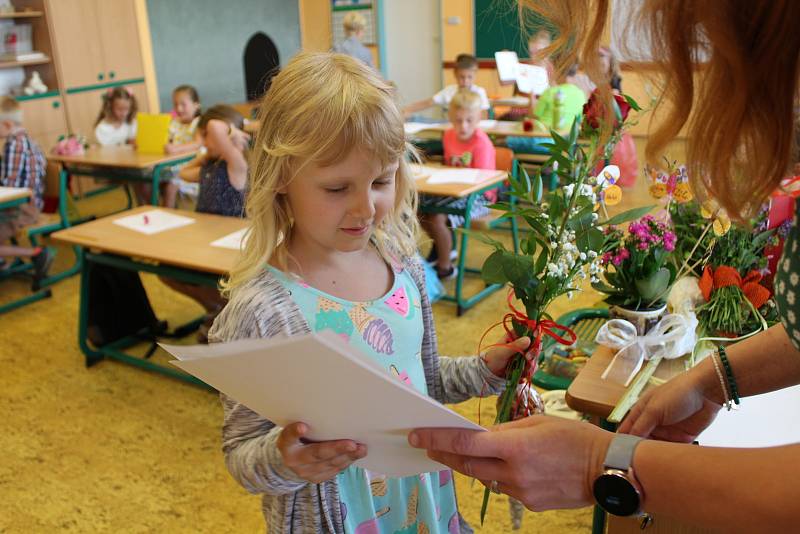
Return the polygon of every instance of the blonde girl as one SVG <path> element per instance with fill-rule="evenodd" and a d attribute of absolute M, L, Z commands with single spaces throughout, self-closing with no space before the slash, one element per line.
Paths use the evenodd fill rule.
<path fill-rule="evenodd" d="M 415 258 L 417 226 L 415 214 L 416 197 L 402 121 L 392 88 L 365 64 L 341 54 L 305 53 L 296 56 L 274 79 L 260 110 L 261 127 L 255 141 L 246 209 L 252 224 L 243 254 L 224 286 L 231 300 L 210 329 L 211 340 L 282 337 L 329 329 L 398 379 L 442 402 L 459 402 L 485 391 L 499 392 L 504 381 L 500 377 L 512 350 L 494 349 L 481 357 L 441 358 L 436 353 L 436 336 L 421 264 Z M 403 478 L 388 478 L 351 465 L 369 453 L 365 446 L 348 439 L 309 443 L 304 438 L 310 428 L 301 420 L 282 429 L 224 394 L 223 450 L 229 471 L 249 492 L 263 494 L 263 511 L 271 532 L 392 532 L 405 528 L 427 528 L 429 532 L 469 531 L 459 518 L 450 471 Z"/>

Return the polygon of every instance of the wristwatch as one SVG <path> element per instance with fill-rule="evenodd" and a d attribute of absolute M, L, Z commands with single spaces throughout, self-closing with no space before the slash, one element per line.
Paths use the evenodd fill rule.
<path fill-rule="evenodd" d="M 644 497 L 642 489 L 635 477 L 631 464 L 635 449 L 643 438 L 636 436 L 624 434 L 616 434 L 610 444 L 604 462 L 604 471 L 595 481 L 593 485 L 593 494 L 598 504 L 608 513 L 619 516 L 639 515 Z"/>

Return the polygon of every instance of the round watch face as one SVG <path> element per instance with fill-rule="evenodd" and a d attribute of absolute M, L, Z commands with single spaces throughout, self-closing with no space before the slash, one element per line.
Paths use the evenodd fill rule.
<path fill-rule="evenodd" d="M 606 473 L 597 478 L 594 484 L 593 491 L 595 498 L 600 506 L 610 514 L 621 516 L 629 516 L 638 512 L 640 505 L 640 495 L 630 481 L 621 474 L 611 473 Z"/>

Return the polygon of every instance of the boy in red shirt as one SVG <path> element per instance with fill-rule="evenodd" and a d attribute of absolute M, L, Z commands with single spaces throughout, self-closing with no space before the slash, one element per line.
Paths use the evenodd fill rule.
<path fill-rule="evenodd" d="M 469 90 L 461 89 L 452 99 L 448 113 L 452 127 L 443 134 L 444 164 L 452 166 L 492 170 L 496 168 L 495 149 L 486 133 L 479 129 L 481 114 L 481 99 L 479 95 Z M 435 265 L 440 280 L 456 277 L 457 271 L 453 263 L 455 253 L 452 249 L 452 235 L 447 223 L 449 216 L 451 225 L 455 227 L 463 224 L 463 217 L 455 215 L 433 214 L 422 217 L 421 225 L 434 241 L 434 249 L 428 260 Z M 472 218 L 477 218 L 487 213 L 486 203 L 481 200 L 473 204 Z M 493 203 L 496 199 L 496 192 L 492 191 L 485 196 Z M 460 201 L 466 203 L 466 198 Z"/>

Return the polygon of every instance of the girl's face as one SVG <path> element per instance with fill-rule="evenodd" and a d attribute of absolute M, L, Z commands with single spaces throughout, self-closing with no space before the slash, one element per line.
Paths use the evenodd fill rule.
<path fill-rule="evenodd" d="M 448 114 L 458 139 L 463 142 L 467 141 L 472 138 L 480 121 L 481 112 L 480 109 L 458 109 L 451 107 Z"/>
<path fill-rule="evenodd" d="M 121 98 L 117 98 L 112 101 L 111 106 L 111 110 L 112 118 L 117 122 L 127 122 L 131 107 L 131 100 Z"/>
<path fill-rule="evenodd" d="M 311 248 L 317 254 L 357 252 L 366 248 L 373 233 L 394 206 L 396 193 L 396 175 L 399 165 L 399 161 L 384 167 L 370 153 L 354 148 L 344 159 L 335 164 L 325 167 L 312 163 L 307 164 L 301 171 L 281 192 L 286 194 L 294 219 L 292 230 L 292 245 Z"/>
<path fill-rule="evenodd" d="M 179 121 L 185 124 L 191 123 L 195 117 L 200 106 L 200 104 L 193 101 L 191 95 L 185 91 L 181 91 L 173 94 L 173 107 Z"/>
<path fill-rule="evenodd" d="M 610 75 L 611 65 L 611 56 L 609 51 L 603 48 L 601 48 L 598 53 L 600 61 L 600 65 L 601 65 L 603 72 Z"/>

